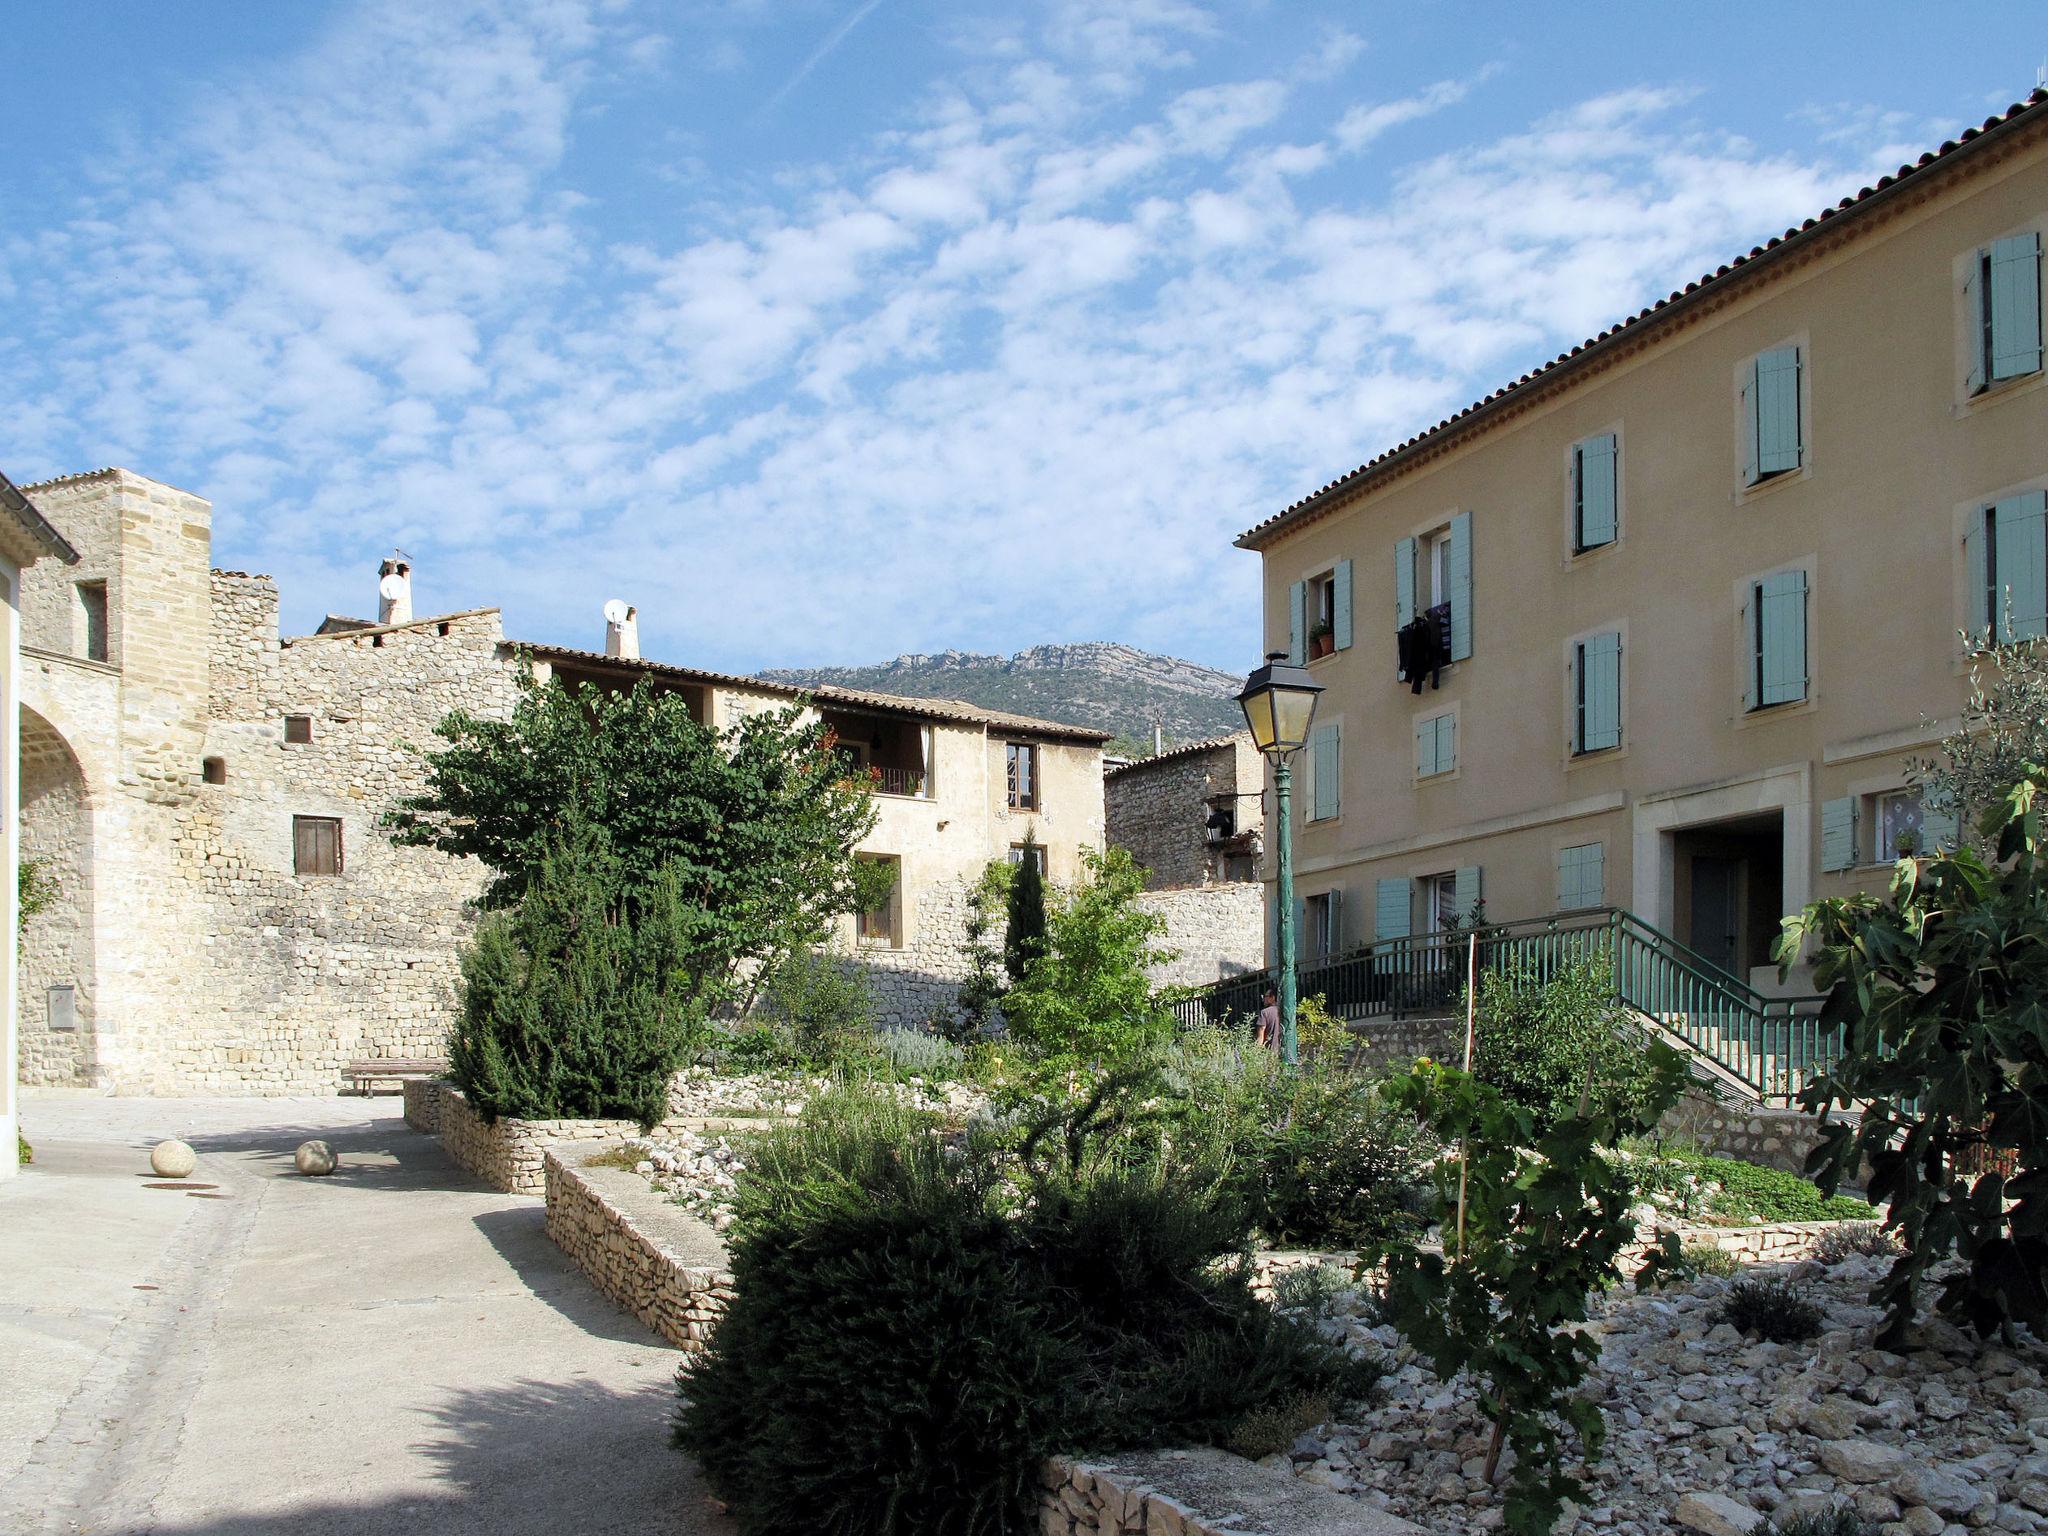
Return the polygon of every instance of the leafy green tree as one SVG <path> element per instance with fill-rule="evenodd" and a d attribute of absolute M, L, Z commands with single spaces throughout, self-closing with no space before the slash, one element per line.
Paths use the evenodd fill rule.
<path fill-rule="evenodd" d="M 1903 1251 L 1872 1297 L 1889 1313 L 1879 1346 L 1897 1349 L 1912 1322 L 1920 1286 L 1952 1254 L 1963 1263 L 1943 1281 L 1936 1306 L 1944 1315 L 1985 1335 L 2018 1323 L 2048 1333 L 2048 907 L 2042 817 L 2048 798 L 2048 770 L 2035 761 L 1987 805 L 1975 829 L 1995 861 L 1973 846 L 1897 865 L 1888 895 L 1824 899 L 1784 923 L 1778 958 L 1788 965 L 1810 946 L 1816 984 L 1829 992 L 1822 1019 L 1842 1030 L 1839 1058 L 1802 1099 L 1823 1120 L 1823 1139 L 1808 1164 L 1827 1193 L 1867 1163 L 1871 1201 L 1890 1204 L 1885 1225 L 1902 1240 Z M 1832 1114 L 1862 1106 L 1853 1128 Z"/>
<path fill-rule="evenodd" d="M 1930 808 L 1952 812 L 1965 827 L 2003 799 L 2012 786 L 2026 777 L 2029 764 L 2048 763 L 2048 639 L 2026 639 L 1991 648 L 1965 634 L 1964 644 L 1977 646 L 1971 660 L 1970 695 L 1958 728 L 1940 741 L 1938 757 L 1910 762 L 1909 775 Z"/>
<path fill-rule="evenodd" d="M 1007 923 L 1004 946 L 1004 968 L 1012 984 L 1023 979 L 1032 961 L 1045 954 L 1047 923 L 1044 874 L 1039 862 L 1043 850 L 1035 838 L 1035 830 L 1028 829 L 1021 859 L 1009 884 L 1007 899 Z"/>
<path fill-rule="evenodd" d="M 1574 1111 L 1588 1073 L 1624 1093 L 1641 1093 L 1649 1081 L 1639 1034 L 1616 998 L 1611 958 L 1603 951 L 1565 961 L 1546 974 L 1522 964 L 1482 972 L 1472 1068 L 1476 1077 L 1531 1114 L 1539 1131 Z"/>
<path fill-rule="evenodd" d="M 572 817 L 603 830 L 622 902 L 630 906 L 661 887 L 671 891 L 692 992 L 708 1001 L 739 998 L 783 956 L 823 941 L 832 917 L 853 910 L 860 897 L 851 855 L 875 817 L 867 785 L 847 777 L 822 723 L 806 721 L 797 705 L 751 714 L 721 733 L 697 723 L 685 698 L 643 680 L 626 694 L 526 679 L 509 719 L 488 719 L 457 711 L 440 724 L 449 745 L 426 753 L 427 785 L 384 817 L 395 842 L 477 858 L 493 873 L 482 902 L 498 910 L 518 903 Z"/>
<path fill-rule="evenodd" d="M 1017 868 L 1001 860 L 991 862 L 967 897 L 962 948 L 970 972 L 957 991 L 954 1011 L 948 1015 L 944 1035 L 960 1045 L 988 1038 L 996 1033 L 1001 1021 L 1000 1005 L 1006 987 L 1003 954 L 995 935 L 1007 909 L 1008 893 Z"/>
<path fill-rule="evenodd" d="M 1570 1325 L 1586 1320 L 1588 1295 L 1621 1279 L 1619 1256 L 1637 1232 L 1629 1211 L 1635 1197 L 1627 1165 L 1611 1151 L 1625 1137 L 1646 1133 L 1681 1094 L 1687 1068 L 1678 1052 L 1655 1042 L 1647 1050 L 1652 1085 L 1641 1095 L 1588 1075 L 1575 1109 L 1539 1134 L 1536 1115 L 1471 1074 L 1425 1061 L 1383 1087 L 1390 1103 L 1412 1114 L 1447 1146 L 1460 1145 L 1465 1155 L 1435 1167 L 1445 1251 L 1429 1253 L 1399 1242 L 1384 1250 L 1387 1301 L 1397 1326 L 1444 1381 L 1468 1370 L 1480 1381 L 1482 1410 L 1495 1426 L 1485 1473 L 1492 1480 L 1504 1445 L 1515 1453 L 1505 1523 L 1516 1536 L 1549 1536 L 1564 1498 L 1581 1496 L 1581 1483 L 1562 1460 L 1567 1436 L 1576 1436 L 1584 1462 L 1598 1458 L 1606 1433 L 1601 1411 L 1580 1389 L 1600 1350 L 1596 1339 Z M 1647 1284 L 1678 1262 L 1676 1235 L 1669 1235 L 1635 1277 Z"/>
<path fill-rule="evenodd" d="M 1172 1036 L 1174 1013 L 1150 983 L 1149 968 L 1174 959 L 1174 953 L 1154 946 L 1166 922 L 1139 904 L 1145 875 L 1124 849 L 1083 850 L 1084 879 L 1072 889 L 1061 893 L 1047 915 L 1046 952 L 1030 961 L 1021 979 L 1006 992 L 1002 1009 L 1014 1033 L 1049 1054 L 1117 1061 Z"/>
<path fill-rule="evenodd" d="M 528 881 L 517 910 L 488 919 L 462 958 L 461 1012 L 450 1038 L 450 1072 L 484 1119 L 631 1118 L 650 1128 L 666 1114 L 669 1082 L 700 1039 L 703 1019 L 682 967 L 690 922 L 673 873 L 660 873 L 637 901 L 624 903 L 618 862 L 604 831 L 571 814 Z"/>

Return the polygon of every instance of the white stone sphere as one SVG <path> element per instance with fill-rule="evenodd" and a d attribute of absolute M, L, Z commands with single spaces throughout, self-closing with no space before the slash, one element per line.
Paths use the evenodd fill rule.
<path fill-rule="evenodd" d="M 304 1142 L 296 1149 L 294 1161 L 298 1172 L 305 1175 L 316 1176 L 328 1175 L 335 1171 L 338 1160 L 331 1146 L 323 1140 L 314 1139 Z"/>
<path fill-rule="evenodd" d="M 196 1154 L 190 1145 L 180 1139 L 169 1139 L 156 1144 L 150 1155 L 151 1169 L 161 1178 L 182 1179 L 190 1175 L 196 1167 Z"/>

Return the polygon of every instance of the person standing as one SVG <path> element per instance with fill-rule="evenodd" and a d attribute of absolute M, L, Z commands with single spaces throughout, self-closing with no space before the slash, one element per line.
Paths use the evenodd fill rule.
<path fill-rule="evenodd" d="M 1262 994 L 1262 1007 L 1257 1017 L 1255 1038 L 1258 1045 L 1276 1050 L 1280 1048 L 1281 1025 L 1277 990 L 1269 985 Z"/>

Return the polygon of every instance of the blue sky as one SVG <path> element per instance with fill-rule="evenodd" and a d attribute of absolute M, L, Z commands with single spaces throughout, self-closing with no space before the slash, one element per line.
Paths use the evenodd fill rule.
<path fill-rule="evenodd" d="M 371 606 L 375 559 L 393 545 L 414 555 L 423 611 L 502 604 L 514 636 L 596 646 L 607 596 L 637 602 L 648 655 L 726 668 L 881 660 L 900 652 L 1111 638 L 1241 671 L 1257 657 L 1257 560 L 1229 547 L 1237 531 L 1492 387 L 2023 96 L 2048 52 L 2048 7 L 1734 4 L 1713 7 L 1436 4 L 1325 6 L 1147 0 L 1031 4 L 413 0 L 18 0 L 0 47 L 10 95 L 0 138 L 0 466 L 19 481 L 117 462 L 213 500 L 216 564 L 276 574 L 290 630 Z"/>

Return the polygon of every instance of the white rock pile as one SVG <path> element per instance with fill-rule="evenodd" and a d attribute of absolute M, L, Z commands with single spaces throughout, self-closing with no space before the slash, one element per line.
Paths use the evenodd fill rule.
<path fill-rule="evenodd" d="M 1879 1314 L 1866 1297 L 1889 1260 L 1857 1256 L 1830 1268 L 1815 1262 L 1752 1271 L 1762 1277 L 1785 1276 L 1826 1313 L 1822 1334 L 1804 1343 L 1778 1344 L 1746 1337 L 1715 1317 L 1733 1281 L 1705 1276 L 1682 1287 L 1640 1294 L 1624 1290 L 1597 1304 L 1589 1327 L 1602 1341 L 1602 1358 L 1588 1384 L 1607 1415 L 1609 1442 L 1590 1475 L 1584 1507 L 1568 1508 L 1556 1531 L 1621 1536 L 1693 1531 L 1703 1536 L 1760 1536 L 1788 1516 L 1845 1506 L 1881 1536 L 1968 1536 L 1972 1532 L 2048 1533 L 2048 1348 L 2024 1336 L 2014 1348 L 1982 1343 L 1939 1320 L 1922 1319 L 1908 1355 L 1874 1348 Z M 1499 1530 L 1503 1490 L 1481 1480 L 1488 1435 L 1470 1381 L 1440 1382 L 1356 1293 L 1341 1293 L 1326 1307 L 1322 1327 L 1358 1352 L 1382 1357 L 1389 1372 L 1364 1422 L 1319 1425 L 1280 1458 L 1301 1476 L 1416 1521 L 1443 1536 Z"/>
<path fill-rule="evenodd" d="M 691 1214 L 722 1232 L 732 1224 L 735 1178 L 744 1165 L 727 1136 L 681 1131 L 667 1131 L 625 1143 L 628 1154 L 636 1156 L 635 1170 L 647 1178 L 653 1190 L 667 1195 Z"/>

